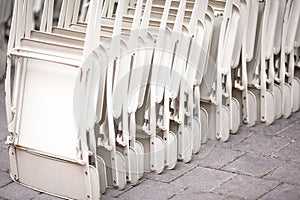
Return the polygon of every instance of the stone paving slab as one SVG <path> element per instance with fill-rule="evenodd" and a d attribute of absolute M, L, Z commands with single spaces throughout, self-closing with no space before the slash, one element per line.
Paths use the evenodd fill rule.
<path fill-rule="evenodd" d="M 3 171 L 8 172 L 9 168 L 9 165 L 8 154 L 6 150 L 2 150 L 2 152 L 0 149 L 0 171 Z"/>
<path fill-rule="evenodd" d="M 0 151 L 3 150 L 7 150 L 7 145 L 5 143 L 5 139 L 1 140 L 0 141 Z"/>
<path fill-rule="evenodd" d="M 241 151 L 243 151 L 251 153 L 255 153 L 265 155 L 270 155 L 274 152 L 277 151 L 290 143 L 290 140 L 286 138 L 277 136 L 272 136 L 260 134 L 254 134 L 237 144 L 233 145 L 233 149 Z"/>
<path fill-rule="evenodd" d="M 166 183 L 151 180 L 147 180 L 137 187 L 134 187 L 118 197 L 122 198 L 120 199 L 131 200 L 152 199 L 168 199 L 178 193 L 184 190 L 186 186 L 177 186 Z"/>
<path fill-rule="evenodd" d="M 0 188 L 0 194 L 2 198 L 13 200 L 27 200 L 32 199 L 38 196 L 40 193 L 36 191 L 29 189 L 21 185 L 14 182 L 4 187 Z"/>
<path fill-rule="evenodd" d="M 278 180 L 283 182 L 292 184 L 296 184 L 300 186 L 300 162 L 299 162 L 290 161 L 279 167 L 267 175 L 265 178 L 269 179 Z"/>
<path fill-rule="evenodd" d="M 1 188 L 9 184 L 10 183 L 12 183 L 12 179 L 10 177 L 8 173 L 1 171 L 0 172 L 0 188 Z"/>
<path fill-rule="evenodd" d="M 224 170 L 243 174 L 252 176 L 261 177 L 267 174 L 282 164 L 284 162 L 277 159 L 271 157 L 252 154 L 249 153 L 244 155 L 228 165 L 222 168 Z"/>
<path fill-rule="evenodd" d="M 203 199 L 212 200 L 219 200 L 224 199 L 224 196 L 212 193 L 203 193 L 199 191 L 196 191 L 187 189 L 182 192 L 178 194 L 177 194 L 170 199 L 173 200 L 184 200 L 182 199 L 195 200 Z"/>
<path fill-rule="evenodd" d="M 178 162 L 175 168 L 171 170 L 166 170 L 162 173 L 160 174 L 150 173 L 146 173 L 145 176 L 146 178 L 163 182 L 168 183 L 174 180 L 188 172 L 195 168 L 197 166 L 195 162 L 188 163 L 184 163 Z"/>
<path fill-rule="evenodd" d="M 251 129 L 253 129 L 255 133 L 269 135 L 269 136 L 273 136 L 278 135 L 290 128 L 293 127 L 298 120 L 294 117 L 290 117 L 288 120 L 283 118 L 273 121 L 275 122 L 270 126 L 268 126 L 264 124 L 260 124 L 256 126 L 251 127 Z"/>
<path fill-rule="evenodd" d="M 51 195 L 45 194 L 42 194 L 38 195 L 31 200 L 63 200 L 61 198 L 55 197 Z"/>
<path fill-rule="evenodd" d="M 256 199 L 263 195 L 267 193 L 280 184 L 280 182 L 271 180 L 267 180 L 243 175 L 237 175 L 230 180 L 221 185 L 220 187 L 212 191 L 220 194 L 234 196 L 235 196 L 246 199 Z"/>
<path fill-rule="evenodd" d="M 284 160 L 289 160 L 296 161 L 300 162 L 300 140 L 298 141 L 296 141 L 286 146 L 273 154 L 275 156 L 280 158 Z M 300 132 L 298 132 L 299 134 L 300 136 Z"/>
<path fill-rule="evenodd" d="M 288 127 L 288 128 L 278 134 L 281 136 L 287 137 L 295 140 L 300 140 L 300 126 L 297 124 L 300 124 L 300 120 L 297 120 L 294 124 Z"/>
<path fill-rule="evenodd" d="M 238 158 L 244 154 L 244 152 L 234 150 L 230 149 L 223 148 L 216 146 L 218 147 L 213 148 L 211 152 L 207 155 L 208 154 L 203 154 L 200 150 L 200 153 L 195 157 L 198 157 L 195 162 L 201 166 L 206 167 L 217 169 L 219 169 L 233 161 Z"/>
<path fill-rule="evenodd" d="M 300 194 L 300 187 L 298 186 L 286 184 L 282 184 L 280 185 L 272 190 L 272 191 L 268 193 L 261 198 L 259 199 L 264 200 L 276 200 L 280 199 L 285 200 L 299 200 Z"/>
<path fill-rule="evenodd" d="M 218 170 L 200 167 L 198 167 L 172 182 L 170 183 L 176 186 L 187 187 L 193 190 L 205 192 L 209 192 L 218 187 L 222 184 L 230 179 L 235 176 L 235 174 Z"/>

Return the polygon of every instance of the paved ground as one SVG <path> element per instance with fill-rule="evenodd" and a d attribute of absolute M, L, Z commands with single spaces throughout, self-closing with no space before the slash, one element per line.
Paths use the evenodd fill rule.
<path fill-rule="evenodd" d="M 262 124 L 252 127 L 241 127 L 237 135 L 232 135 L 227 143 L 217 143 L 211 141 L 202 146 L 202 150 L 200 154 L 194 156 L 192 161 L 187 164 L 179 163 L 174 170 L 170 170 L 160 175 L 146 174 L 137 186 L 129 186 L 123 191 L 108 189 L 101 199 L 108 200 L 117 198 L 120 199 L 158 199 L 162 200 L 167 199 L 230 199 L 234 200 L 239 199 L 271 199 L 296 200 L 300 199 L 300 112 L 294 114 L 288 119 L 283 119 L 277 120 L 272 126 L 266 126 Z M 6 148 L 4 143 L 7 132 L 4 104 L 4 88 L 3 83 L 0 86 L 0 199 L 18 199 L 23 200 L 32 199 L 36 200 L 41 199 L 45 200 L 57 198 L 31 190 L 13 182 L 8 175 L 8 162 Z"/>

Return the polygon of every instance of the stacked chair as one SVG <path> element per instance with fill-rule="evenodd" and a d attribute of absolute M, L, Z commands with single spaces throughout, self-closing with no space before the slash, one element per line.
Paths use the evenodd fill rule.
<path fill-rule="evenodd" d="M 300 0 L 226 0 L 118 0 L 43 0 L 39 29 L 33 28 L 35 0 L 17 0 L 14 5 L 11 29 L 8 45 L 5 89 L 8 130 L 10 134 L 7 138 L 11 177 L 15 181 L 34 189 L 65 198 L 80 199 L 99 199 L 108 187 L 122 189 L 128 184 L 136 184 L 145 172 L 160 173 L 167 169 L 174 169 L 178 161 L 190 162 L 194 154 L 198 153 L 202 144 L 209 140 L 227 141 L 231 134 L 236 134 L 241 124 L 252 126 L 260 121 L 268 125 L 281 117 L 287 118 L 300 107 Z"/>

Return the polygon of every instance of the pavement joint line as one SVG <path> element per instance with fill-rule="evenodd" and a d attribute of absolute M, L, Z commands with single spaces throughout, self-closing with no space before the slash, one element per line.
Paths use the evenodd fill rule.
<path fill-rule="evenodd" d="M 216 169 L 212 167 L 206 166 L 198 166 L 200 167 L 209 169 L 214 170 L 225 172 L 230 173 L 236 175 L 242 175 L 240 174 L 239 173 L 226 170 L 222 169 Z"/>
<path fill-rule="evenodd" d="M 173 194 L 172 196 L 167 199 L 168 200 L 170 200 L 176 196 L 178 194 Z M 185 191 L 185 190 L 184 189 L 184 191 Z"/>
<path fill-rule="evenodd" d="M 202 167 L 200 166 L 199 165 L 195 163 L 195 165 L 189 170 L 179 176 L 175 178 L 170 181 L 167 182 L 158 180 L 156 179 L 150 178 L 152 177 L 147 177 L 146 179 L 157 181 L 161 182 L 162 183 L 167 183 L 168 184 L 176 180 L 184 175 L 188 173 L 194 169 L 198 167 Z M 180 162 L 183 164 L 186 164 L 182 162 Z M 177 169 L 173 169 L 171 170 L 175 170 Z M 191 163 L 194 161 L 189 162 Z"/>
<path fill-rule="evenodd" d="M 179 178 L 185 175 L 198 167 L 199 167 L 197 163 L 194 167 L 182 174 L 168 183 L 169 185 L 172 181 L 173 182 Z M 152 179 L 151 178 L 151 180 L 152 180 Z"/>
<path fill-rule="evenodd" d="M 280 181 L 280 180 L 269 178 L 264 178 L 264 176 L 265 176 L 271 172 L 272 172 L 281 166 L 285 164 L 284 162 L 279 165 L 275 167 L 275 168 L 265 175 L 261 177 L 247 174 L 240 172 L 235 172 L 223 169 L 218 169 L 218 171 L 220 171 L 234 174 L 235 175 L 231 178 L 229 179 L 231 179 L 238 175 L 241 175 L 249 177 L 256 178 L 264 180 L 271 180 Z M 216 169 L 209 167 L 202 167 L 205 168 L 216 170 Z M 222 186 L 225 182 L 221 184 Z"/>
<path fill-rule="evenodd" d="M 266 177 L 267 175 L 273 172 L 280 167 L 288 163 L 289 162 L 298 162 L 300 165 L 300 162 L 298 161 L 284 161 L 286 162 L 282 162 L 281 165 L 280 165 L 276 167 L 271 171 L 269 173 L 262 177 L 262 179 L 266 180 L 281 181 L 281 180 L 271 177 Z M 299 186 L 300 186 L 300 184 L 288 182 L 289 181 L 284 181 L 282 182 L 290 185 Z"/>
<path fill-rule="evenodd" d="M 0 189 L 5 187 L 13 183 L 15 183 L 11 180 L 10 182 L 0 187 Z M 0 198 L 2 198 L 1 196 Z"/>
<path fill-rule="evenodd" d="M 224 184 L 231 180 L 235 177 L 237 176 L 237 175 L 231 172 L 233 175 L 234 176 L 230 177 L 222 183 L 221 183 L 215 187 L 210 190 L 209 191 L 209 192 L 213 192 L 213 190 L 215 190 L 219 188 Z"/>
<path fill-rule="evenodd" d="M 280 183 L 272 188 L 268 191 L 263 194 L 256 199 L 258 199 L 262 198 L 264 196 L 274 190 L 278 187 L 284 183 L 285 182 L 280 182 Z"/>
<path fill-rule="evenodd" d="M 291 124 L 288 126 L 275 133 L 275 136 L 279 135 L 279 134 L 288 129 L 293 127 L 294 125 L 295 127 L 295 123 L 300 122 L 300 120 L 297 121 L 292 124 Z"/>
<path fill-rule="evenodd" d="M 247 152 L 239 149 L 235 149 L 222 147 L 222 148 L 227 149 L 228 149 L 242 153 L 247 153 Z"/>
<path fill-rule="evenodd" d="M 277 157 L 273 157 L 273 154 L 285 147 L 289 145 L 290 143 L 290 142 L 284 145 L 284 146 L 279 148 L 275 151 L 270 153 L 264 153 L 252 151 L 244 150 L 245 153 L 255 154 L 256 155 L 263 156 L 267 156 L 275 158 Z M 232 148 L 232 149 L 237 151 L 240 149 Z M 279 137 L 277 136 L 268 136 L 270 137 Z M 267 136 L 269 135 L 265 135 Z"/>
<path fill-rule="evenodd" d="M 265 177 L 262 179 L 266 180 L 270 180 L 275 181 L 282 182 L 281 180 L 271 177 Z M 296 183 L 292 183 L 288 181 L 282 181 L 284 182 L 282 183 L 288 184 L 293 186 L 297 186 L 300 187 L 300 184 Z"/>
<path fill-rule="evenodd" d="M 267 192 L 266 192 L 258 197 L 257 199 L 259 199 L 266 195 L 267 194 L 271 192 L 280 186 L 284 184 L 284 182 L 279 183 L 278 185 L 271 189 Z"/>
<path fill-rule="evenodd" d="M 226 164 L 225 164 L 219 168 L 216 169 L 220 170 L 225 167 L 232 163 L 246 154 L 247 154 L 247 153 L 243 151 L 239 151 L 243 153 L 244 154 L 242 154 L 231 161 L 230 161 Z"/>
<path fill-rule="evenodd" d="M 290 140 L 292 141 L 288 141 L 290 142 L 286 144 L 276 150 L 269 155 L 270 156 L 271 156 L 278 152 L 284 148 L 292 144 L 294 144 L 293 140 Z M 280 156 L 279 155 L 279 157 L 280 157 Z"/>
<path fill-rule="evenodd" d="M 224 199 L 230 198 L 234 198 L 232 199 L 237 198 L 243 200 L 244 200 L 246 199 L 241 197 L 229 195 L 228 194 L 224 194 L 220 192 L 219 192 L 211 191 L 213 192 L 208 192 L 216 195 L 220 195 L 224 197 L 226 198 Z"/>
<path fill-rule="evenodd" d="M 178 193 L 173 194 L 172 196 L 167 199 L 167 200 L 171 200 L 173 198 L 177 195 L 189 189 L 188 188 L 187 186 L 186 188 L 183 189 L 185 190 L 183 190 Z"/>
<path fill-rule="evenodd" d="M 7 170 L 0 169 L 0 171 L 7 173 L 9 173 L 9 171 Z"/>
<path fill-rule="evenodd" d="M 267 179 L 262 179 L 264 180 L 268 180 L 275 181 L 279 182 L 279 184 L 275 186 L 270 190 L 257 198 L 258 199 L 259 199 L 268 193 L 276 188 L 284 182 L 282 182 L 277 180 Z M 240 199 L 244 199 L 246 198 L 235 196 L 229 196 L 225 193 L 220 192 L 216 191 L 214 191 L 215 194 L 220 195 L 227 197 L 236 197 Z M 257 177 L 244 174 L 236 174 L 239 175 L 243 175 L 248 177 L 257 178 L 259 177 Z M 231 178 L 227 181 L 226 181 L 220 185 L 220 187 L 226 183 L 227 182 L 233 179 L 235 176 Z M 260 177 L 259 179 L 261 179 Z M 215 189 L 217 189 L 216 187 Z"/>
<path fill-rule="evenodd" d="M 273 172 L 280 167 L 287 163 L 286 161 L 281 160 L 279 160 L 283 162 L 280 163 L 271 170 L 265 174 L 258 178 L 267 179 L 265 177 L 272 172 Z"/>
<path fill-rule="evenodd" d="M 299 160 L 295 160 L 292 158 L 287 158 L 280 155 L 278 156 L 275 155 L 270 157 L 275 158 L 282 161 L 287 161 L 285 162 L 289 161 L 296 162 L 300 162 Z"/>
<path fill-rule="evenodd" d="M 243 137 L 239 140 L 235 142 L 232 144 L 231 145 L 232 150 L 233 149 L 235 145 L 236 145 L 242 142 L 250 137 L 255 134 L 257 134 L 253 132 L 251 133 L 250 134 Z"/>

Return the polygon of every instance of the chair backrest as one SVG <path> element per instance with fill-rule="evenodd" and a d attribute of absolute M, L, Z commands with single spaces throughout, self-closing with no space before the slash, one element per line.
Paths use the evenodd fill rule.
<path fill-rule="evenodd" d="M 251 1 L 243 0 L 241 0 L 239 5 L 241 14 L 240 17 L 239 21 L 237 34 L 236 36 L 235 43 L 232 60 L 232 67 L 234 68 L 238 66 L 240 60 L 242 47 L 244 42 L 244 37 L 246 34 L 248 30 L 247 29 L 248 27 L 250 4 Z"/>
<path fill-rule="evenodd" d="M 280 52 L 281 46 L 282 37 L 283 23 L 284 16 L 286 3 L 287 1 L 285 0 L 283 0 L 279 2 L 279 6 L 277 20 L 276 28 L 275 32 L 274 43 L 274 49 L 273 53 L 276 54 L 278 54 Z"/>
<path fill-rule="evenodd" d="M 232 57 L 234 54 L 234 52 L 235 42 L 231 42 L 233 41 L 237 41 L 235 39 L 238 32 L 238 28 L 240 16 L 240 11 L 238 5 L 234 4 L 233 4 L 231 9 L 232 13 L 230 18 L 226 32 L 225 38 L 225 42 L 223 50 L 223 60 L 221 64 L 224 69 L 225 73 L 228 73 L 230 69 L 231 71 L 231 67 L 233 64 L 232 60 L 233 61 Z"/>
<path fill-rule="evenodd" d="M 270 10 L 269 15 L 267 21 L 267 28 L 265 34 L 267 39 L 265 45 L 266 45 L 264 54 L 266 59 L 269 59 L 273 53 L 274 41 L 276 28 L 276 24 L 278 19 L 279 7 L 280 1 L 278 0 L 274 0 L 276 1 L 270 1 Z M 268 4 L 268 1 L 267 2 Z"/>
<path fill-rule="evenodd" d="M 191 89 L 196 82 L 197 86 L 201 82 L 201 78 L 203 75 L 205 67 L 204 65 L 199 65 L 200 58 L 203 53 L 204 53 L 205 49 L 205 42 L 209 41 L 205 41 L 205 29 L 209 29 L 206 26 L 205 20 L 205 16 L 208 8 L 208 1 L 195 1 L 195 4 L 193 9 L 193 13 L 190 20 L 188 28 L 190 36 L 193 38 L 192 43 L 191 49 L 188 55 L 187 62 L 188 62 L 187 67 L 185 70 L 185 80 L 187 83 L 189 88 Z M 206 33 L 209 34 L 207 31 Z M 202 74 L 199 76 L 197 75 Z"/>
<path fill-rule="evenodd" d="M 251 1 L 250 4 L 250 9 L 249 13 L 251 13 L 251 15 L 248 19 L 247 35 L 246 46 L 246 55 L 248 63 L 251 59 L 252 60 L 254 53 L 256 36 L 257 28 L 258 25 L 257 24 L 259 8 L 259 2 L 257 1 Z"/>
<path fill-rule="evenodd" d="M 286 23 L 286 30 L 285 47 L 285 51 L 288 55 L 291 52 L 294 47 L 294 44 L 297 30 L 298 26 L 297 25 L 299 21 L 300 9 L 300 1 L 292 1 L 291 3 L 291 7 L 289 8 L 287 8 L 289 13 L 288 21 Z"/>

